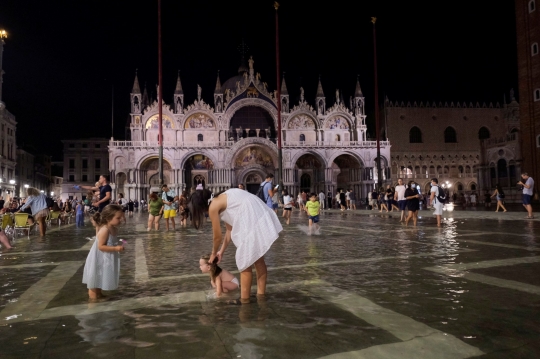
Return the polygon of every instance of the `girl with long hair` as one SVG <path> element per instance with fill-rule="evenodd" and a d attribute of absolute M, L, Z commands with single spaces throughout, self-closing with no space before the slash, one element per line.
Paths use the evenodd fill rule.
<path fill-rule="evenodd" d="M 90 300 L 95 300 L 102 297 L 102 290 L 114 290 L 118 287 L 120 268 L 120 263 L 119 252 L 124 251 L 124 246 L 119 244 L 117 237 L 118 232 L 117 228 L 124 218 L 123 208 L 119 205 L 111 205 L 105 206 L 101 213 L 95 213 L 92 219 L 96 225 L 97 237 L 87 257 L 84 269 L 82 283 L 87 284 L 88 292 Z"/>
<path fill-rule="evenodd" d="M 255 266 L 257 281 L 257 296 L 263 298 L 266 292 L 267 270 L 264 256 L 283 229 L 275 213 L 258 197 L 246 191 L 236 188 L 232 188 L 214 197 L 208 189 L 195 190 L 191 197 L 192 215 L 192 224 L 198 230 L 204 221 L 206 211 L 212 224 L 213 238 L 212 250 L 208 263 L 213 263 L 214 259 L 219 258 L 216 264 L 221 261 L 224 253 L 231 240 L 237 248 L 236 257 L 236 263 L 240 272 L 241 292 L 240 300 L 234 301 L 234 304 L 249 303 L 252 278 L 252 267 Z M 221 219 L 225 222 L 226 232 L 222 242 Z"/>
<path fill-rule="evenodd" d="M 210 275 L 212 287 L 216 289 L 216 296 L 219 297 L 222 293 L 226 293 L 233 290 L 237 289 L 239 286 L 239 282 L 237 278 L 227 270 L 220 268 L 217 264 L 217 257 L 214 258 L 213 262 L 210 262 L 210 253 L 201 257 L 199 262 L 201 273 L 207 273 Z"/>
<path fill-rule="evenodd" d="M 498 212 L 500 207 L 501 208 L 502 208 L 505 213 L 507 211 L 503 203 L 505 196 L 505 194 L 501 186 L 497 183 L 496 186 L 496 188 L 491 197 L 495 197 L 496 195 L 497 203 L 497 207 L 495 211 L 496 212 Z"/>

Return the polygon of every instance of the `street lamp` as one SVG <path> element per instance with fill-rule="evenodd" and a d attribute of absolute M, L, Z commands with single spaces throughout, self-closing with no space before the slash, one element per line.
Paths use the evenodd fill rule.
<path fill-rule="evenodd" d="M 3 39 L 8 37 L 7 34 L 8 33 L 4 30 L 0 30 L 0 39 Z"/>
<path fill-rule="evenodd" d="M 15 185 L 16 181 L 12 179 L 8 181 L 10 182 L 9 183 L 13 185 L 14 183 Z"/>
<path fill-rule="evenodd" d="M 447 201 L 447 202 L 444 206 L 444 210 L 451 212 L 452 212 L 454 208 L 454 204 Z M 448 182 L 450 181 L 444 181 L 446 182 L 442 184 L 443 189 L 448 189 L 452 187 L 452 184 Z M 449 191 L 446 191 L 447 196 L 448 198 L 450 194 Z"/>
<path fill-rule="evenodd" d="M 44 190 L 39 191 L 42 193 L 44 193 Z"/>
<path fill-rule="evenodd" d="M 27 185 L 26 183 L 24 186 L 25 189 L 28 189 L 29 187 L 28 183 Z"/>
<path fill-rule="evenodd" d="M 50 192 L 51 196 L 54 196 L 54 191 L 52 191 Z"/>

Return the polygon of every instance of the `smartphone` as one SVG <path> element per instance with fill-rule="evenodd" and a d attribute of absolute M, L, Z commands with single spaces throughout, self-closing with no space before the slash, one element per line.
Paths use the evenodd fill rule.
<path fill-rule="evenodd" d="M 279 184 L 277 184 L 274 189 L 278 189 L 279 188 Z"/>

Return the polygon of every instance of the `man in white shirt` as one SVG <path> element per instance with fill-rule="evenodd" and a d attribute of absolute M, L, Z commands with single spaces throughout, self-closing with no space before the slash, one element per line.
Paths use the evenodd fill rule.
<path fill-rule="evenodd" d="M 438 189 L 438 179 L 434 177 L 431 181 L 431 190 L 430 201 L 435 210 L 433 214 L 436 216 L 437 220 L 437 226 L 440 227 L 441 225 L 441 217 L 443 212 L 443 208 L 444 204 L 440 202 L 437 198 L 439 194 Z"/>
<path fill-rule="evenodd" d="M 398 184 L 395 188 L 394 200 L 397 200 L 399 209 L 401 211 L 401 215 L 400 222 L 404 222 L 406 217 L 405 216 L 405 211 L 407 207 L 407 201 L 405 197 L 406 186 L 403 183 L 403 179 L 399 178 L 398 180 Z"/>

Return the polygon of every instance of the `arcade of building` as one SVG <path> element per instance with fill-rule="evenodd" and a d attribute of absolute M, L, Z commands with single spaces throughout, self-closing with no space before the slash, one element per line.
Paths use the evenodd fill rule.
<path fill-rule="evenodd" d="M 201 100 L 201 87 L 197 88 L 197 100 L 185 107 L 182 85 L 178 75 L 173 105 L 162 104 L 164 181 L 177 192 L 201 184 L 215 192 L 243 183 L 253 193 L 269 172 L 277 175 L 278 162 L 277 131 L 277 101 L 282 102 L 283 186 L 294 195 L 302 190 L 334 193 L 340 188 L 351 188 L 364 197 L 377 181 L 376 156 L 376 141 L 367 141 L 364 104 L 364 98 L 358 80 L 352 102 L 347 107 L 337 89 L 334 102 L 329 108 L 319 79 L 314 108 L 307 103 L 301 88 L 299 103 L 291 104 L 284 79 L 282 83 L 280 99 L 276 99 L 276 92 L 271 92 L 254 69 L 254 62 L 251 57 L 246 65 L 239 66 L 238 74 L 221 85 L 219 75 L 214 92 L 214 107 Z M 146 90 L 142 94 L 136 74 L 131 97 L 130 139 L 126 141 L 111 141 L 109 146 L 111 181 L 115 193 L 124 193 L 127 198 L 147 198 L 150 193 L 159 190 L 158 155 L 158 101 L 150 103 Z M 382 141 L 380 150 L 383 180 L 389 176 L 388 164 L 390 152 L 390 142 Z"/>

